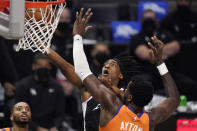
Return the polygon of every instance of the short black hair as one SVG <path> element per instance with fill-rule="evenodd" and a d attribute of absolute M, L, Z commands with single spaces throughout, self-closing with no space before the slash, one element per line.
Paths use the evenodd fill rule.
<path fill-rule="evenodd" d="M 137 75 L 137 76 L 132 77 L 130 82 L 129 83 L 127 87 L 128 88 L 130 93 L 132 96 L 132 101 L 135 105 L 139 107 L 143 107 L 145 106 L 152 100 L 153 96 L 153 86 L 150 82 L 146 80 L 141 76 Z"/>
<path fill-rule="evenodd" d="M 43 54 L 39 52 L 40 53 L 37 53 L 35 54 L 33 59 L 33 63 L 36 63 L 38 61 L 36 60 L 43 59 L 48 59 L 47 56 L 46 56 Z"/>

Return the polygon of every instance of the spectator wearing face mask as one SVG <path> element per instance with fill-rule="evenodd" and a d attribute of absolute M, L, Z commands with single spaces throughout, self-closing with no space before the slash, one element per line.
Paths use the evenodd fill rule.
<path fill-rule="evenodd" d="M 192 0 L 177 0 L 177 9 L 168 15 L 162 20 L 161 24 L 161 28 L 165 29 L 170 32 L 175 36 L 177 40 L 186 41 L 191 41 L 196 42 L 197 40 L 197 13 L 193 12 L 191 8 L 192 2 Z"/>
<path fill-rule="evenodd" d="M 161 30 L 159 27 L 159 23 L 156 15 L 154 11 L 150 10 L 145 10 L 142 15 L 141 21 L 142 27 L 142 31 L 138 34 L 132 37 L 131 44 L 130 43 L 131 50 L 133 50 L 135 55 L 141 60 L 144 61 L 150 61 L 149 50 L 147 43 L 149 40 L 150 42 L 150 37 L 154 36 L 154 35 L 158 37 L 159 39 L 165 43 L 165 46 L 163 52 L 163 59 L 165 60 L 170 57 L 176 55 L 179 51 L 180 50 L 180 46 L 179 44 L 173 36 L 172 34 L 164 30 Z"/>
<path fill-rule="evenodd" d="M 16 102 L 17 102 L 21 101 L 26 102 L 30 105 L 32 113 L 32 120 L 30 124 L 30 131 L 56 131 L 56 130 L 60 125 L 62 115 L 63 117 L 64 111 L 64 95 L 62 87 L 53 79 L 50 75 L 51 66 L 49 60 L 42 54 L 36 54 L 32 65 L 33 74 L 25 78 L 18 83 L 16 90 L 15 98 Z"/>
<path fill-rule="evenodd" d="M 71 61 L 69 55 L 71 54 L 69 49 L 73 48 L 72 47 L 72 39 L 73 41 L 72 34 L 72 27 L 71 23 L 72 21 L 72 17 L 71 10 L 69 8 L 65 8 L 62 13 L 60 17 L 60 19 L 58 25 L 51 42 L 52 43 L 52 47 L 50 48 L 52 48 L 57 52 L 64 58 L 70 61 Z"/>
<path fill-rule="evenodd" d="M 174 66 L 173 60 L 173 56 L 175 56 L 180 50 L 180 46 L 179 44 L 173 36 L 172 34 L 166 31 L 159 28 L 159 23 L 157 19 L 157 17 L 154 11 L 150 10 L 145 10 L 142 15 L 142 20 L 141 18 L 142 26 L 142 31 L 138 34 L 132 37 L 132 39 L 130 45 L 130 49 L 131 55 L 135 55 L 137 59 L 141 65 L 143 74 L 144 77 L 153 83 L 156 92 L 163 95 L 164 91 L 162 89 L 163 87 L 161 79 L 160 79 L 158 71 L 154 68 L 154 65 L 149 62 L 150 58 L 149 52 L 150 50 L 148 44 L 147 46 L 148 41 L 152 41 L 149 38 L 155 35 L 156 36 L 162 41 L 164 42 L 163 54 L 162 55 L 165 62 L 173 76 L 180 92 L 182 94 L 186 95 L 190 100 L 194 100 L 196 99 L 196 95 L 197 94 L 193 93 L 197 91 L 197 82 L 194 80 L 182 74 L 177 72 Z"/>
<path fill-rule="evenodd" d="M 92 50 L 91 49 L 92 63 L 90 65 L 91 71 L 97 76 L 99 76 L 101 73 L 104 62 L 110 58 L 110 51 L 108 45 L 102 42 L 98 42 L 100 43 L 95 44 Z"/>

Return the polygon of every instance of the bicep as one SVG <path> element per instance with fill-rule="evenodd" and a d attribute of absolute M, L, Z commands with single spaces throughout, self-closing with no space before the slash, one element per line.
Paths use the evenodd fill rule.
<path fill-rule="evenodd" d="M 116 98 L 115 94 L 103 85 L 94 75 L 92 75 L 88 76 L 84 81 L 84 84 L 87 88 L 90 93 L 94 98 L 95 100 L 101 104 L 103 108 L 108 109 L 112 109 L 110 108 L 114 106 L 114 100 L 115 102 Z"/>
<path fill-rule="evenodd" d="M 167 98 L 157 106 L 151 109 L 150 114 L 150 118 L 151 116 L 152 123 L 157 124 L 162 122 L 168 119 L 175 110 L 177 107 L 174 103 L 175 103 L 172 99 L 168 98 Z"/>

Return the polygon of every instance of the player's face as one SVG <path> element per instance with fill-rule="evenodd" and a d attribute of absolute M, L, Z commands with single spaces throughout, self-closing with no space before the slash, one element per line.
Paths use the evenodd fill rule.
<path fill-rule="evenodd" d="M 115 60 L 111 59 L 105 62 L 103 67 L 102 70 L 102 77 L 106 77 L 111 79 L 112 83 L 115 82 L 119 82 L 122 78 L 123 80 L 123 76 L 120 70 L 120 68 L 118 64 Z"/>
<path fill-rule="evenodd" d="M 127 104 L 131 103 L 132 99 L 132 97 L 130 93 L 129 89 L 128 87 L 125 91 L 124 96 L 124 100 L 123 100 L 126 105 L 129 105 Z"/>
<path fill-rule="evenodd" d="M 30 108 L 28 104 L 23 102 L 21 102 L 17 103 L 13 108 L 13 111 L 11 115 L 11 118 L 10 118 L 13 123 L 19 126 L 26 126 L 29 122 L 31 118 L 31 113 Z"/>

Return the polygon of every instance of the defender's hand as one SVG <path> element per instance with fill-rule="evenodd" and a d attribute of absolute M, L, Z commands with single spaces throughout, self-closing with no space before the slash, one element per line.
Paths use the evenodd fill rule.
<path fill-rule="evenodd" d="M 102 77 L 98 77 L 99 80 L 108 88 L 112 91 L 118 96 L 123 96 L 124 94 L 124 92 L 119 89 L 118 88 L 113 86 L 112 83 L 111 79 L 110 78 Z"/>
<path fill-rule="evenodd" d="M 83 17 L 84 8 L 81 8 L 80 13 L 78 12 L 76 12 L 76 18 L 73 29 L 73 36 L 78 34 L 79 35 L 83 36 L 91 27 L 92 29 L 92 26 L 86 26 L 86 25 L 93 14 L 91 11 L 91 8 L 88 9 L 84 16 Z"/>
<path fill-rule="evenodd" d="M 111 79 L 110 79 L 103 77 L 98 77 L 98 78 L 101 82 L 102 83 L 108 88 L 111 88 L 112 86 Z"/>
<path fill-rule="evenodd" d="M 162 41 L 158 40 L 156 36 L 150 38 L 152 39 L 152 40 L 155 45 L 154 47 L 153 44 L 149 42 L 148 41 L 148 45 L 149 45 L 151 49 L 149 53 L 151 60 L 150 58 L 150 62 L 154 64 L 159 65 L 163 63 L 162 55 L 163 53 L 163 49 L 164 45 Z"/>

